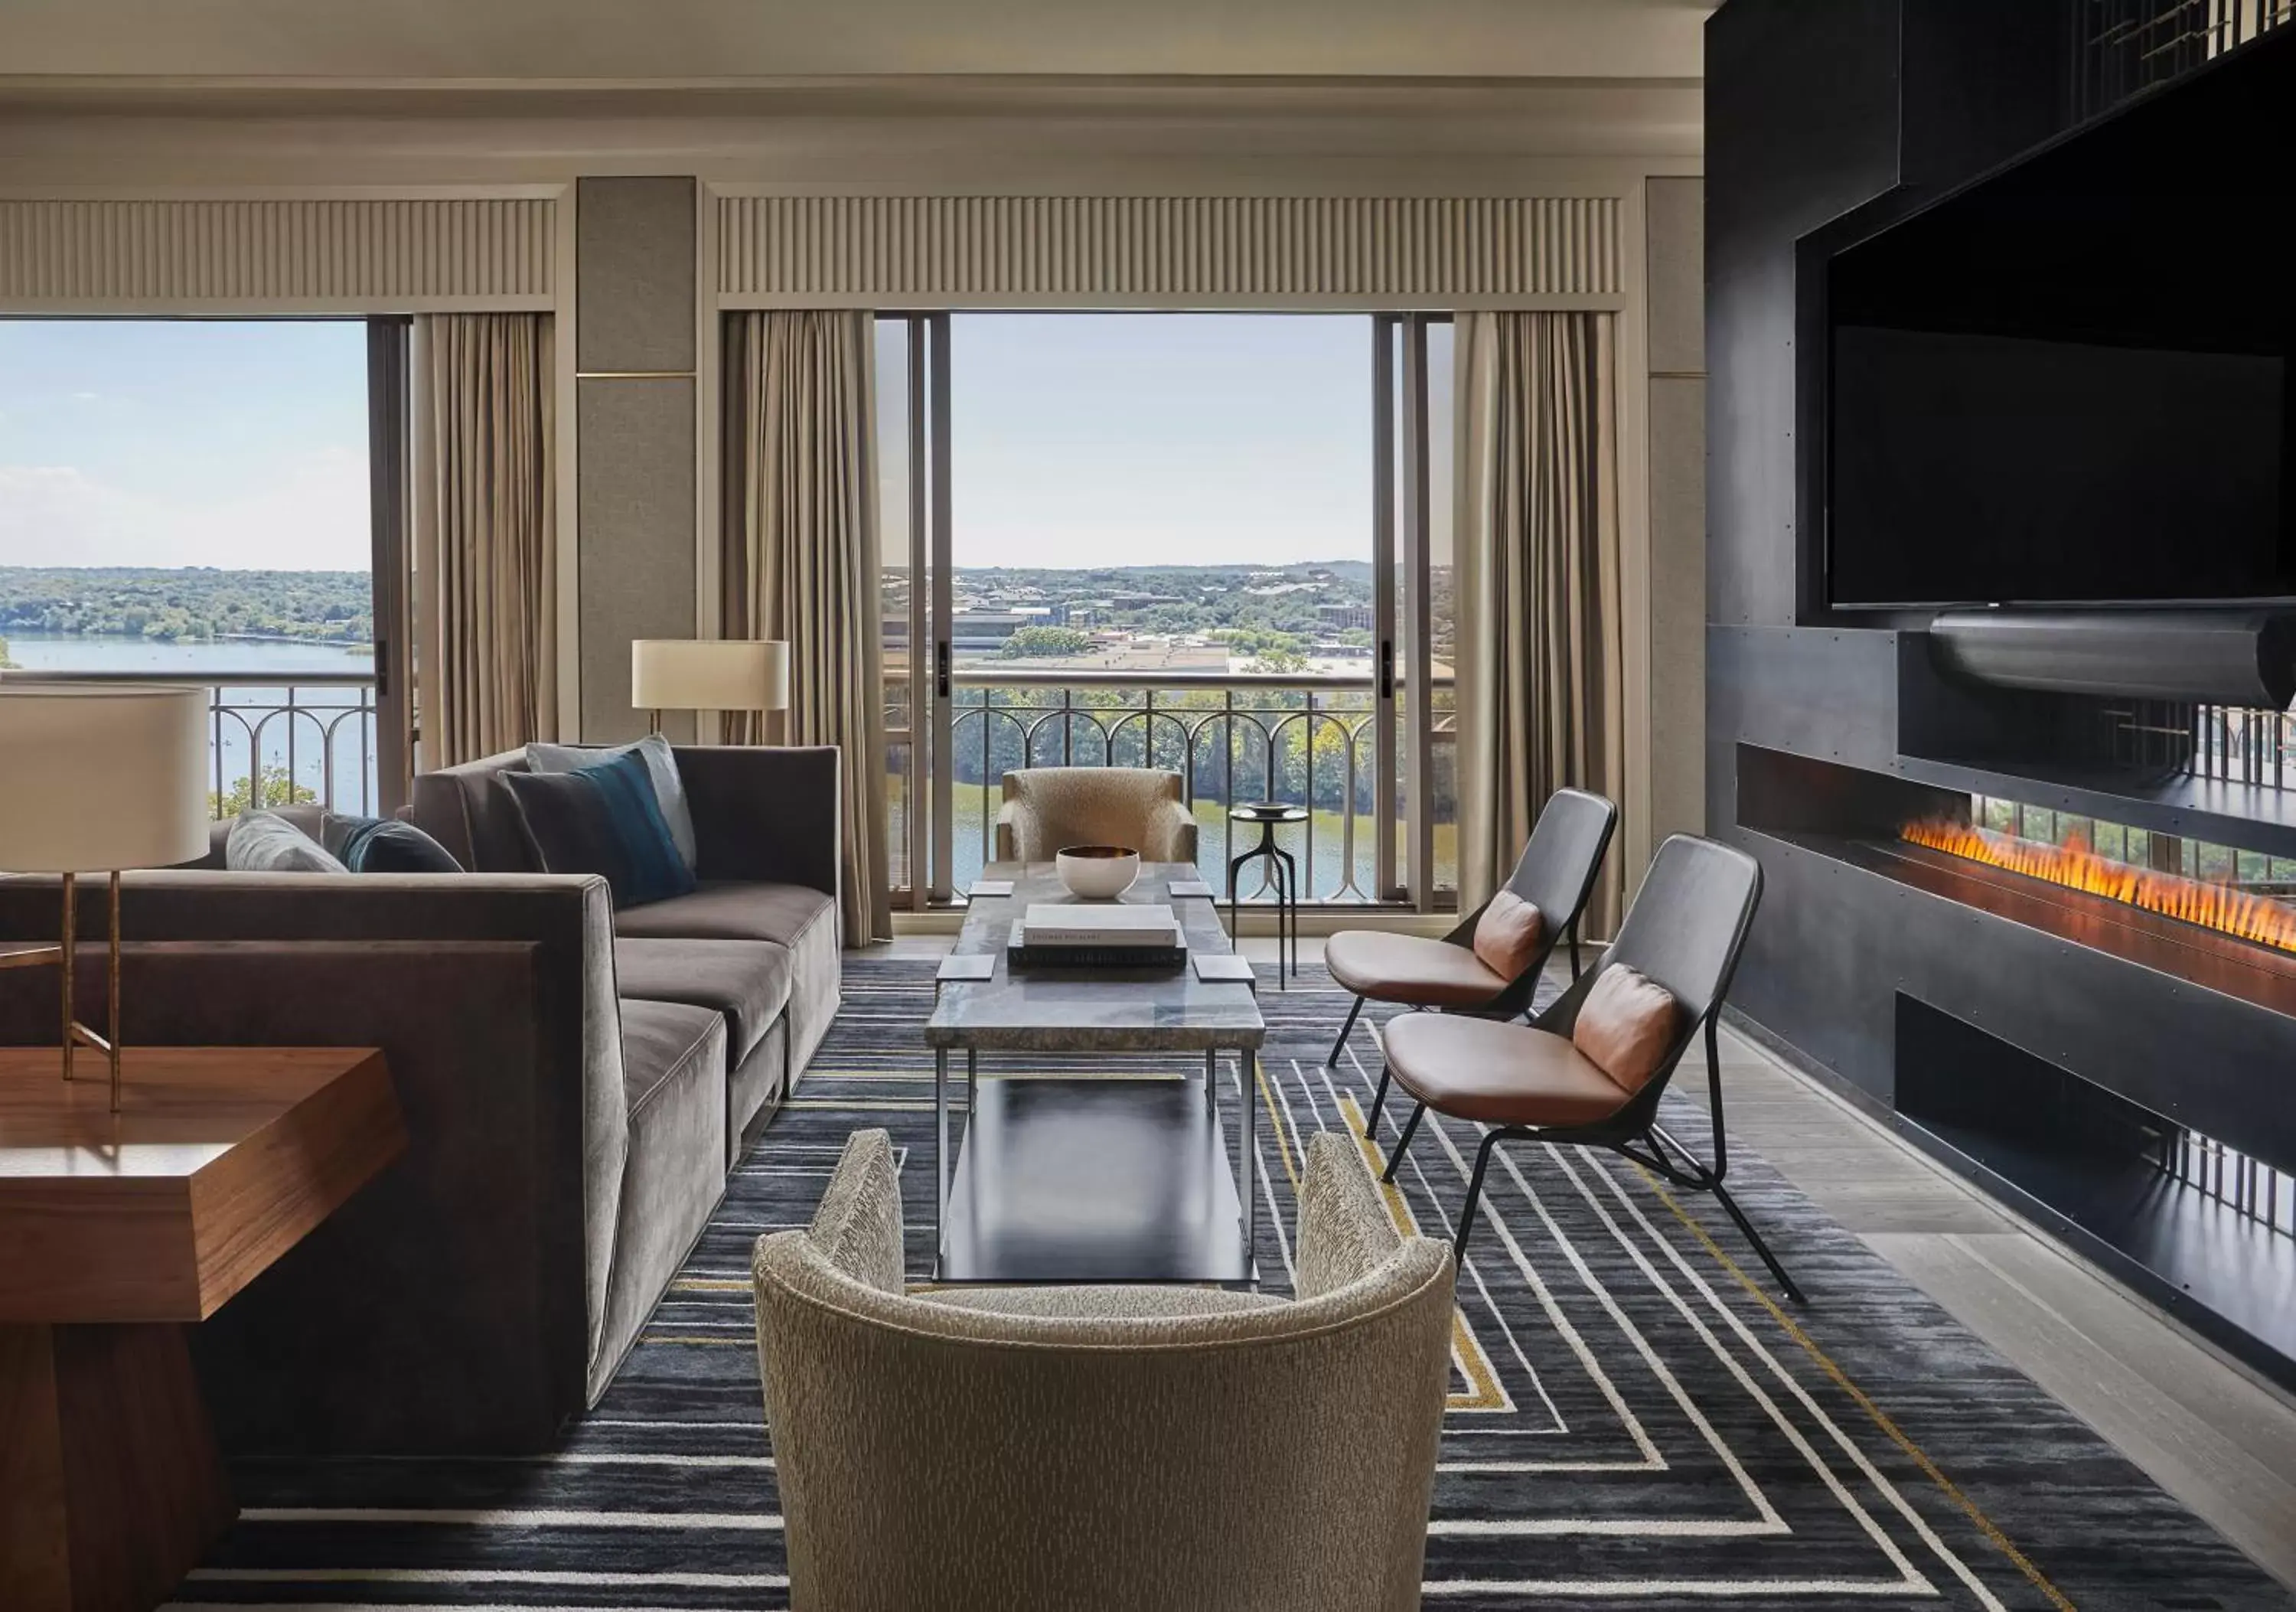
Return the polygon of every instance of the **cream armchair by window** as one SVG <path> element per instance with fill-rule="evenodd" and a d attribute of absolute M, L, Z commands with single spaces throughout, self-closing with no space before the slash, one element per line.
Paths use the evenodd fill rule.
<path fill-rule="evenodd" d="M 1197 825 L 1183 798 L 1180 775 L 1158 769 L 1103 767 L 1057 767 L 1011 770 L 1004 774 L 996 835 L 996 860 L 1049 861 L 1063 847 L 1083 844 L 1118 844 L 1138 850 L 1144 861 L 1194 863 L 1197 853 Z"/>
<path fill-rule="evenodd" d="M 810 1228 L 759 1238 L 753 1263 L 760 1368 L 783 1510 L 792 1605 L 810 1612 L 1168 1612 L 1172 1608 L 1252 1608 L 1254 1612 L 1398 1612 L 1418 1607 L 1431 1493 L 1447 1382 L 1454 1267 L 1440 1242 L 1399 1238 L 1353 1139 L 1327 1131 L 1313 1138 L 1301 1184 L 1294 1301 L 1196 1288 L 1134 1287 L 906 1290 L 898 1178 L 886 1132 L 853 1135 Z"/>

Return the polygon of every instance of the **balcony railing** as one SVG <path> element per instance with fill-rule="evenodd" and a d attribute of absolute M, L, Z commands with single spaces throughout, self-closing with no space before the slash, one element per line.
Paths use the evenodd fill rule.
<path fill-rule="evenodd" d="M 139 673 L 11 671 L 11 681 L 155 683 L 203 687 L 208 691 L 211 813 L 220 818 L 250 808 L 308 802 L 346 814 L 373 815 L 379 801 L 376 684 L 373 673 L 294 673 L 291 682 L 273 672 L 208 672 L 196 676 Z"/>
<path fill-rule="evenodd" d="M 1373 903 L 1394 898 L 1380 879 L 1375 687 L 1372 677 L 1174 671 L 1144 678 L 1138 673 L 974 664 L 954 668 L 950 748 L 953 770 L 950 887 L 962 892 L 994 854 L 995 824 L 1004 772 L 1019 767 L 1063 765 L 1153 766 L 1177 772 L 1199 827 L 1199 862 L 1207 879 L 1224 892 L 1229 859 L 1259 843 L 1259 829 L 1230 822 L 1231 803 L 1272 800 L 1308 808 L 1309 819 L 1277 838 L 1300 861 L 1303 899 L 1330 903 Z M 1436 888 L 1456 884 L 1452 760 L 1455 740 L 1447 678 L 1433 689 L 1439 709 L 1431 739 Z M 906 723 L 906 689 L 896 683 L 889 710 L 896 868 L 914 871 L 919 859 L 898 775 L 916 753 Z M 1271 896 L 1263 861 L 1246 870 L 1246 899 Z"/>

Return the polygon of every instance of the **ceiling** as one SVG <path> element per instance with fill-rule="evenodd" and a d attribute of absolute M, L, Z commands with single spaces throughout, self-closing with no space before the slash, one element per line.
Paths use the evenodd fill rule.
<path fill-rule="evenodd" d="M 0 5 L 0 88 L 47 98 L 321 86 L 418 89 L 721 86 L 929 76 L 1631 81 L 1681 84 L 1699 78 L 1707 0 L 7 0 Z"/>

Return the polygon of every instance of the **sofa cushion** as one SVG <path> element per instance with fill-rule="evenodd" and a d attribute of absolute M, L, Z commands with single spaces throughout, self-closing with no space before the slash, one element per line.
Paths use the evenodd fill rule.
<path fill-rule="evenodd" d="M 226 848 L 226 866 L 232 872 L 275 873 L 346 873 L 349 870 L 309 834 L 281 816 L 265 811 L 250 811 L 241 815 L 228 835 Z"/>
<path fill-rule="evenodd" d="M 785 884 L 703 882 L 690 893 L 616 913 L 616 933 L 621 938 L 668 938 L 767 941 L 791 947 L 816 923 L 836 921 L 834 900 L 815 889 Z"/>
<path fill-rule="evenodd" d="M 682 859 L 691 869 L 697 862 L 694 829 L 685 788 L 670 743 L 658 733 L 628 744 L 607 748 L 534 742 L 524 748 L 528 769 L 535 773 L 561 774 L 631 753 L 636 753 L 645 767 L 663 817 Z"/>
<path fill-rule="evenodd" d="M 323 820 L 322 836 L 325 848 L 354 873 L 452 874 L 464 871 L 458 861 L 440 843 L 410 821 L 327 813 Z"/>
<path fill-rule="evenodd" d="M 624 998 L 698 1006 L 723 1014 L 727 1021 L 731 1059 L 737 1064 L 755 1048 L 790 1001 L 792 975 L 791 953 L 786 948 L 766 942 L 624 937 L 615 942 L 618 994 Z"/>
<path fill-rule="evenodd" d="M 534 850 L 547 872 L 597 874 L 608 879 L 618 909 L 657 901 L 691 892 L 694 877 L 672 840 L 643 760 L 633 753 L 562 774 L 506 772 L 500 776 L 516 801 Z"/>

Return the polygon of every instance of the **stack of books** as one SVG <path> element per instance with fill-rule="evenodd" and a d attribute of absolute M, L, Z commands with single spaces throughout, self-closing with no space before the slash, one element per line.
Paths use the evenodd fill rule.
<path fill-rule="evenodd" d="M 1185 965 L 1186 955 L 1183 931 L 1169 905 L 1077 904 L 1032 903 L 1013 926 L 1009 945 L 1009 961 L 1022 966 L 1177 967 Z"/>

